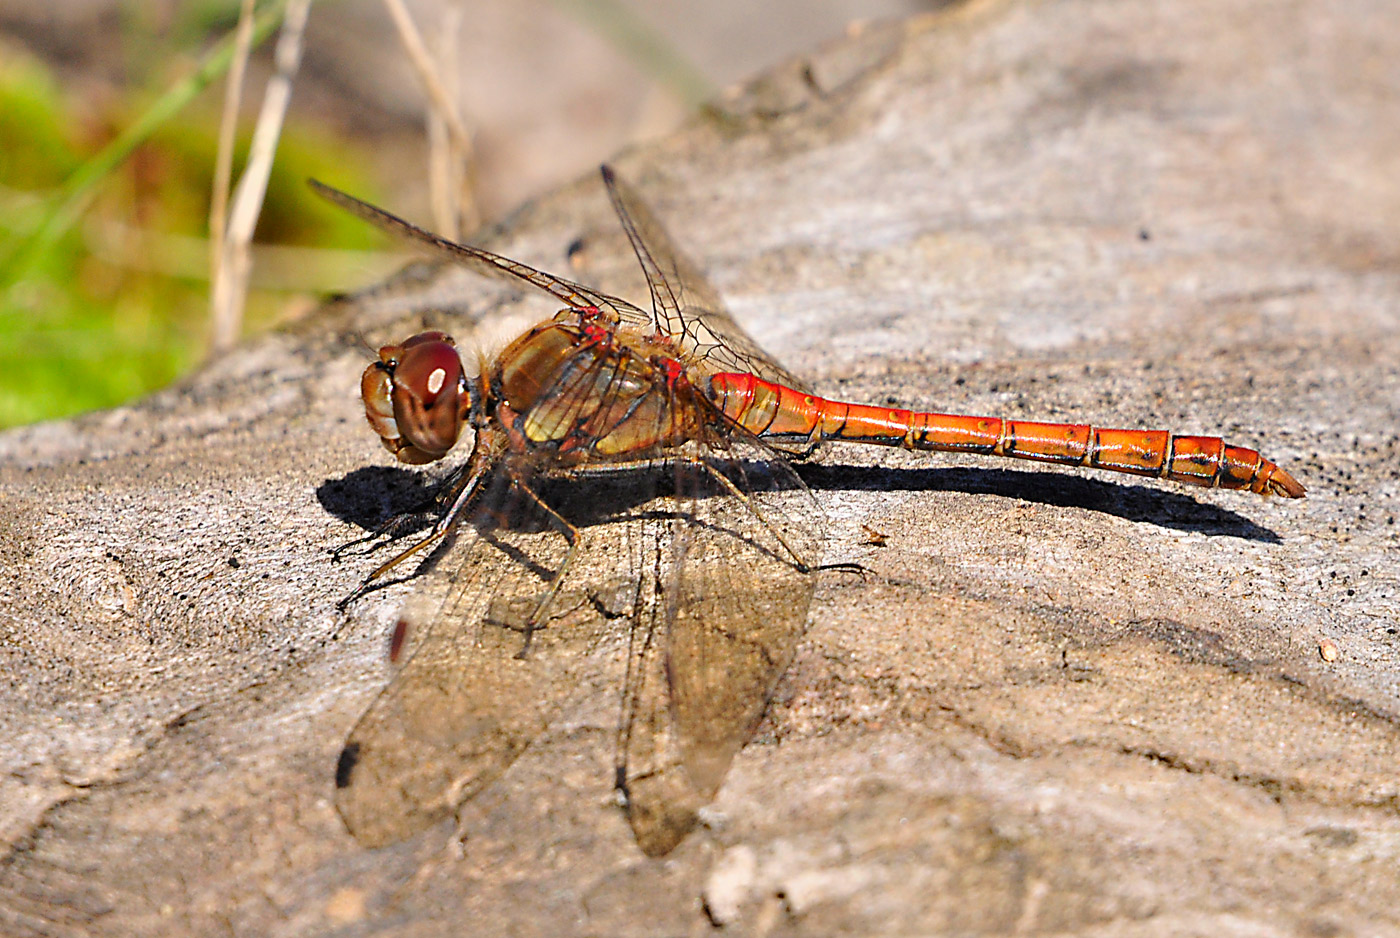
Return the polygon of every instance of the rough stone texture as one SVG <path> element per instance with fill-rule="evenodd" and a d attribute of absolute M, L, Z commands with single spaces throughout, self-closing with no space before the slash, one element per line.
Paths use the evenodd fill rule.
<path fill-rule="evenodd" d="M 384 637 L 402 593 L 383 592 L 342 617 L 333 607 L 364 571 L 330 564 L 325 553 L 387 507 L 359 504 L 366 491 L 403 499 L 413 480 L 387 468 L 357 413 L 354 388 L 368 342 L 398 338 L 426 319 L 472 337 L 517 328 L 552 311 L 489 283 L 426 269 L 237 351 L 185 384 L 134 406 L 0 437 L 0 648 L 8 681 L 0 706 L 0 934 L 13 935 L 681 934 L 706 932 L 831 934 L 1344 935 L 1400 931 L 1400 655 L 1396 517 L 1400 472 L 1400 36 L 1389 1 L 1164 0 L 1132 3 L 971 2 L 921 20 L 870 31 L 761 78 L 678 134 L 618 161 L 768 349 L 824 393 L 921 407 L 1222 433 L 1283 463 L 1310 488 L 1301 504 L 1004 463 L 834 448 L 806 476 L 831 518 L 827 561 L 858 560 L 869 574 L 823 573 L 806 640 L 755 740 L 740 754 L 702 829 L 662 862 L 640 856 L 610 792 L 612 698 L 596 687 L 459 820 L 397 847 L 365 852 L 346 836 L 332 807 L 332 765 L 348 728 L 388 677 Z M 564 271 L 566 245 L 590 235 L 589 277 L 626 267 L 595 178 L 525 208 L 489 244 L 513 257 Z"/>

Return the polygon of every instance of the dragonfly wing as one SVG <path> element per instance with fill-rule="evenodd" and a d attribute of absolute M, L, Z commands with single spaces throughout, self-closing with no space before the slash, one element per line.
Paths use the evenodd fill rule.
<path fill-rule="evenodd" d="M 673 520 L 665 517 L 673 507 L 668 499 L 657 506 L 656 516 L 638 528 L 646 533 L 632 545 L 633 568 L 647 570 L 629 632 L 628 653 L 616 752 L 616 785 L 623 795 L 627 817 L 639 847 L 647 856 L 664 856 L 677 846 L 698 822 L 698 812 L 715 793 L 696 786 L 685 769 L 679 735 L 672 719 L 671 696 L 667 672 L 669 655 L 664 570 L 673 565 Z"/>
<path fill-rule="evenodd" d="M 695 825 L 697 809 L 712 799 L 737 752 L 751 736 L 806 627 L 821 536 L 820 512 L 811 494 L 782 459 L 756 439 L 715 440 L 692 461 L 680 462 L 671 514 L 658 556 L 657 595 L 636 617 L 619 750 L 619 783 L 627 797 L 628 815 L 639 844 L 650 855 L 664 855 Z"/>
<path fill-rule="evenodd" d="M 373 205 L 316 180 L 309 180 L 312 189 L 328 200 L 387 232 L 414 242 L 485 277 L 530 285 L 552 296 L 573 309 L 595 308 L 616 317 L 618 322 L 640 327 L 650 327 L 653 317 L 629 302 L 479 248 L 446 239 Z"/>
<path fill-rule="evenodd" d="M 399 841 L 453 815 L 460 805 L 498 778 L 547 726 L 569 689 L 568 673 L 587 656 L 599 634 L 595 617 L 552 619 L 532 635 L 529 655 L 517 657 L 525 646 L 523 622 L 534 611 L 563 562 L 568 543 L 542 520 L 537 509 L 523 508 L 502 479 L 489 486 L 478 516 L 463 522 L 457 545 L 441 557 L 438 568 L 419 579 L 419 589 L 400 617 L 407 630 L 402 667 L 353 729 L 343 749 L 336 776 L 336 805 L 350 832 L 366 847 Z M 491 529 L 505 516 L 513 529 Z M 568 597 L 561 597 L 553 607 L 567 612 Z"/>
<path fill-rule="evenodd" d="M 650 284 L 655 316 L 654 330 L 681 346 L 688 360 L 708 373 L 731 372 L 752 373 L 766 379 L 805 391 L 802 381 L 775 362 L 733 319 L 717 292 L 696 265 L 677 248 L 666 231 L 634 189 L 606 165 L 600 168 L 610 199 Z"/>

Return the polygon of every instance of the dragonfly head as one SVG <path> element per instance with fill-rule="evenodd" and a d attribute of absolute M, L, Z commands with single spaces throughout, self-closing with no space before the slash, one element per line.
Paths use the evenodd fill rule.
<path fill-rule="evenodd" d="M 413 336 L 400 344 L 384 346 L 379 351 L 379 360 L 367 367 L 362 376 L 361 393 L 368 421 L 385 445 L 401 462 L 419 464 L 434 461 L 444 456 L 457 441 L 470 415 L 470 393 L 460 356 L 451 337 L 443 332 L 425 332 Z"/>

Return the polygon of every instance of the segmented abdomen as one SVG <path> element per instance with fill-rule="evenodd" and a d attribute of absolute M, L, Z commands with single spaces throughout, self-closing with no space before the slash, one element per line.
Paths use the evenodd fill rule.
<path fill-rule="evenodd" d="M 1216 436 L 1178 436 L 1166 431 L 1099 428 L 1089 425 L 1031 422 L 999 418 L 922 412 L 827 400 L 742 373 L 723 373 L 710 378 L 710 398 L 726 415 L 757 436 L 783 439 L 828 440 L 898 446 L 909 449 L 975 453 L 1091 467 L 1132 474 L 1156 476 L 1188 484 L 1250 491 L 1301 498 L 1306 490 L 1285 471 L 1252 449 L 1229 445 Z"/>

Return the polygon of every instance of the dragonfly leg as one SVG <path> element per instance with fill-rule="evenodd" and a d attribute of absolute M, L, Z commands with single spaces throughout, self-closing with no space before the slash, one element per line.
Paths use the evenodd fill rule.
<path fill-rule="evenodd" d="M 579 537 L 579 530 L 550 506 L 534 491 L 524 479 L 518 477 L 512 480 L 517 490 L 529 497 L 545 514 L 564 537 L 569 545 L 565 557 L 545 594 L 527 619 L 524 630 L 524 643 L 520 651 L 514 656 L 518 659 L 524 659 L 529 653 L 533 634 L 540 622 L 544 620 L 564 581 L 567 572 L 577 552 Z"/>
<path fill-rule="evenodd" d="M 809 572 L 812 568 L 796 549 L 791 546 L 776 527 L 764 517 L 763 513 L 750 497 L 741 491 L 725 474 L 702 458 L 684 455 L 675 455 L 667 458 L 699 466 L 712 476 L 731 494 L 738 498 L 772 534 L 802 572 Z M 637 467 L 647 467 L 655 465 L 655 459 L 615 460 L 607 464 L 606 470 L 619 471 Z"/>
<path fill-rule="evenodd" d="M 437 521 L 428 535 L 376 568 L 353 592 L 337 603 L 337 608 L 342 610 L 375 588 L 378 581 L 387 573 L 409 558 L 442 541 L 444 537 L 454 529 L 479 492 L 482 472 L 476 471 L 469 475 L 446 512 Z"/>
<path fill-rule="evenodd" d="M 418 501 L 405 511 L 394 514 L 382 522 L 372 531 L 338 546 L 331 551 L 332 562 L 339 562 L 353 551 L 354 556 L 369 555 L 413 532 L 405 531 L 402 535 L 396 532 L 397 527 L 406 526 L 410 518 L 427 514 L 433 510 L 455 502 L 462 488 L 471 482 L 470 464 L 464 464 L 451 472 L 435 487 L 431 495 Z M 362 550 L 355 549 L 367 544 L 374 545 Z"/>
<path fill-rule="evenodd" d="M 806 573 L 812 569 L 808 562 L 791 546 L 778 528 L 768 521 L 759 507 L 749 496 L 742 491 L 720 470 L 705 460 L 697 457 L 680 457 L 685 461 L 701 466 L 748 509 L 754 515 L 782 546 L 796 565 L 800 572 Z"/>
<path fill-rule="evenodd" d="M 332 561 L 339 562 L 348 554 L 354 550 L 356 556 L 373 553 L 394 538 L 385 536 L 401 521 L 402 515 L 394 515 L 385 520 L 372 531 L 360 537 L 355 538 L 336 547 L 331 553 Z M 363 551 L 355 550 L 363 545 L 372 544 L 382 538 L 387 538 L 384 542 L 373 546 Z"/>

